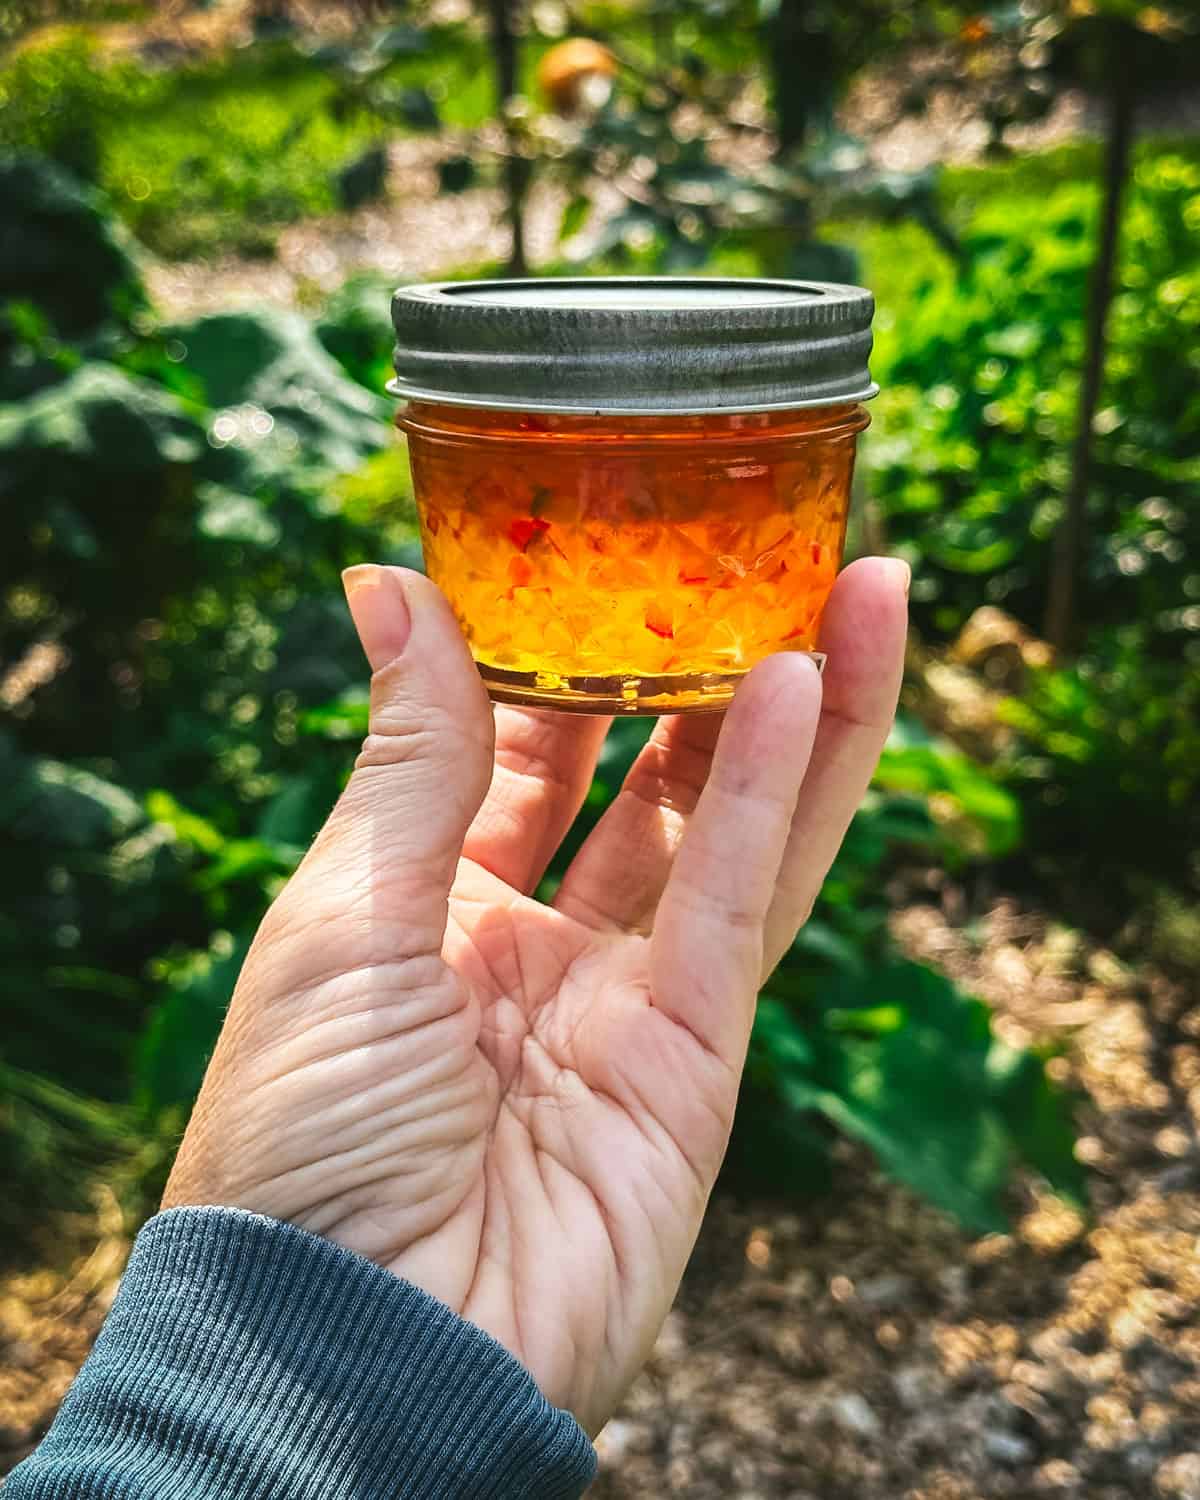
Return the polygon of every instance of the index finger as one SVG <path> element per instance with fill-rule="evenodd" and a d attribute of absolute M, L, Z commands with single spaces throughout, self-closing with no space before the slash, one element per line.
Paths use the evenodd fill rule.
<path fill-rule="evenodd" d="M 533 891 L 583 803 L 592 781 L 598 754 L 612 719 L 505 705 L 495 705 L 495 766 L 487 795 L 468 832 L 463 851 L 464 857 L 482 866 L 515 889 L 529 895 Z"/>

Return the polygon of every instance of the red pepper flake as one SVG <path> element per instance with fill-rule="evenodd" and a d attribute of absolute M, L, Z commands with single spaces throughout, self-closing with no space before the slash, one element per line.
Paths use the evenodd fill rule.
<path fill-rule="evenodd" d="M 519 551 L 524 552 L 535 537 L 549 530 L 550 523 L 538 517 L 517 517 L 510 525 L 508 535 L 513 544 Z"/>
<path fill-rule="evenodd" d="M 508 575 L 511 583 L 514 587 L 528 585 L 534 575 L 534 569 L 528 559 L 522 556 L 510 558 L 508 569 Z"/>
<path fill-rule="evenodd" d="M 811 549 L 812 561 L 814 565 L 819 565 L 822 557 L 822 548 L 820 543 L 813 543 Z"/>
<path fill-rule="evenodd" d="M 709 579 L 707 574 L 690 575 L 681 569 L 678 575 L 678 580 L 681 584 L 688 585 L 701 585 L 707 583 Z"/>
<path fill-rule="evenodd" d="M 792 640 L 804 634 L 805 630 L 805 626 L 798 626 L 782 637 L 782 641 L 785 642 Z"/>
<path fill-rule="evenodd" d="M 660 605 L 651 604 L 647 609 L 645 615 L 645 625 L 648 630 L 663 639 L 670 639 L 674 637 L 673 621 L 671 615 Z"/>

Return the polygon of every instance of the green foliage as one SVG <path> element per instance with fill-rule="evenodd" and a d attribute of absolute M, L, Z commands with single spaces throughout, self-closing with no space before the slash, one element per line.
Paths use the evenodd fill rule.
<path fill-rule="evenodd" d="M 43 1213 L 84 1212 L 89 1206 L 89 1192 L 100 1172 L 112 1178 L 136 1158 L 140 1142 L 132 1110 L 86 1099 L 40 1076 L 12 1067 L 0 1059 L 0 1159 L 4 1164 L 4 1191 L 0 1195 L 0 1266 L 12 1259 L 15 1250 L 24 1254 L 31 1237 L 41 1226 L 30 1222 L 31 1211 Z"/>
<path fill-rule="evenodd" d="M 0 70 L 0 149 L 31 151 L 46 155 L 85 179 L 96 180 L 101 168 L 101 135 L 142 99 L 153 86 L 134 64 L 104 62 L 92 37 L 82 30 L 61 32 L 48 42 L 36 42 L 17 52 Z"/>
<path fill-rule="evenodd" d="M 0 483 L 7 523 L 0 643 L 6 663 L 44 663 L 0 708 L 0 958 L 9 984 L 5 1054 L 11 1066 L 113 1103 L 130 1098 L 135 1058 L 151 1055 L 139 1033 L 164 996 L 153 1036 L 193 1036 L 179 1021 L 178 980 L 193 959 L 243 939 L 321 821 L 344 774 L 345 748 L 298 742 L 297 718 L 361 678 L 361 655 L 337 593 L 339 569 L 370 557 L 394 555 L 413 538 L 408 478 L 380 458 L 393 444 L 388 405 L 349 377 L 300 318 L 264 313 L 209 317 L 149 335 L 124 319 L 124 307 L 142 305 L 132 261 L 117 257 L 114 274 L 90 288 L 91 302 L 38 309 L 60 353 L 29 381 L 25 342 L 6 345 L 0 373 Z M 6 233 L 29 245 L 48 222 L 89 227 L 97 203 L 48 169 L 40 186 L 14 199 Z M 204 1052 L 181 1046 L 172 1055 L 192 1080 Z"/>
<path fill-rule="evenodd" d="M 1018 821 L 1013 798 L 962 757 L 949 753 L 941 770 L 938 752 L 902 723 L 822 891 L 816 910 L 760 999 L 727 1178 L 752 1185 L 823 1171 L 813 1115 L 870 1147 L 884 1169 L 977 1231 L 1004 1227 L 1004 1193 L 1018 1164 L 1041 1175 L 1054 1190 L 1082 1202 L 1085 1184 L 1074 1156 L 1069 1101 L 1051 1086 L 1038 1057 L 1006 1047 L 992 1035 L 987 1009 L 934 970 L 898 959 L 887 935 L 887 907 L 880 894 L 886 863 L 901 850 L 965 859 L 987 854 L 987 838 L 1008 841 Z M 925 799 L 931 787 L 954 786 L 962 807 L 976 814 L 936 822 Z"/>
<path fill-rule="evenodd" d="M 1112 924 L 1121 925 L 1128 917 L 1128 894 L 1149 872 L 1171 881 L 1181 890 L 1200 888 L 1196 852 L 1200 847 L 1200 671 L 1147 657 L 1137 628 L 1100 639 L 1089 656 L 1073 666 L 1034 673 L 1022 697 L 1009 699 L 1001 707 L 1001 716 L 1021 733 L 1020 747 L 1003 768 L 1008 785 L 1018 791 L 1028 810 L 1032 848 L 1047 871 L 1070 869 Z M 1119 816 L 1103 816 L 1109 809 L 1119 809 Z"/>
<path fill-rule="evenodd" d="M 1070 185 L 1041 200 L 997 200 L 980 211 L 963 241 L 969 259 L 962 278 L 931 281 L 907 313 L 904 342 L 880 372 L 883 387 L 876 438 L 868 450 L 873 488 L 888 512 L 890 529 L 919 568 L 913 597 L 923 624 L 952 632 L 979 602 L 981 578 L 986 597 L 1036 624 L 1045 612 L 1048 549 L 1061 510 L 1082 346 L 1082 307 L 1091 259 L 1095 193 L 1090 187 Z M 1200 407 L 1191 355 L 1200 303 L 1200 164 L 1169 154 L 1144 157 L 1138 167 L 1127 218 L 1089 507 L 1093 545 L 1087 560 L 1085 606 L 1089 627 L 1140 620 L 1150 634 L 1180 652 L 1194 639 L 1181 588 L 1195 544 L 1196 509 L 1186 503 L 1197 479 Z"/>
<path fill-rule="evenodd" d="M 985 768 L 949 744 L 931 741 L 918 727 L 902 719 L 883 753 L 875 777 L 876 787 L 919 798 L 947 834 L 944 857 L 953 864 L 959 857 L 1000 858 L 1016 850 L 1023 840 L 1020 808 L 1014 798 Z"/>
<path fill-rule="evenodd" d="M 750 1087 L 771 1092 L 783 1117 L 816 1113 L 838 1129 L 869 1146 L 885 1170 L 977 1232 L 999 1231 L 1008 1225 L 1003 1197 L 1016 1163 L 1040 1174 L 1055 1191 L 1081 1204 L 1085 1194 L 1083 1174 L 1072 1152 L 1074 1137 L 1067 1099 L 1053 1089 L 1034 1055 L 1015 1051 L 992 1036 L 986 1007 L 961 995 L 947 978 L 919 965 L 895 961 L 826 979 L 818 986 L 795 984 L 789 968 L 784 966 L 760 1001 L 747 1076 Z"/>
<path fill-rule="evenodd" d="M 1200 299 L 1200 163 L 1195 154 L 1148 148 L 1138 158 L 1126 215 L 1088 503 L 1088 547 L 1082 605 L 1085 640 L 1078 664 L 1035 676 L 1024 699 L 1005 709 L 1022 742 L 1002 772 L 1022 796 L 1042 870 L 1087 871 L 1101 902 L 1118 907 L 1143 871 L 1194 883 L 1196 737 L 1193 729 L 1200 677 L 1200 578 L 1195 569 L 1200 519 L 1194 500 L 1200 473 L 1200 398 L 1195 355 Z M 1035 196 L 982 197 L 963 241 L 969 259 L 960 278 L 936 268 L 911 294 L 902 324 L 885 331 L 877 366 L 884 389 L 866 460 L 894 542 L 914 564 L 913 605 L 921 626 L 933 636 L 949 634 L 984 600 L 1000 604 L 1037 629 L 1046 612 L 1050 546 L 1062 510 L 1082 348 L 1082 310 L 1092 254 L 1096 192 L 1089 186 L 1067 184 Z M 1123 812 L 1117 820 L 1096 815 L 1116 797 Z"/>
<path fill-rule="evenodd" d="M 160 253 L 179 257 L 226 249 L 269 249 L 278 227 L 302 216 L 333 211 L 345 199 L 346 173 L 381 136 L 429 128 L 439 108 L 446 124 L 479 124 L 490 108 L 477 44 L 455 29 L 435 36 L 436 45 L 415 54 L 394 53 L 372 80 L 372 92 L 350 86 L 358 76 L 350 66 L 314 66 L 314 59 L 289 43 L 256 46 L 231 67 L 227 61 L 185 71 L 165 79 L 159 95 L 138 113 L 129 113 L 104 139 L 104 179 L 136 234 Z M 210 149 L 214 137 L 222 142 L 220 151 Z"/>
<path fill-rule="evenodd" d="M 394 336 L 390 314 L 389 284 L 376 276 L 360 275 L 348 279 L 327 302 L 315 324 L 315 331 L 322 344 L 352 377 L 371 390 L 381 392 L 393 376 L 392 355 Z"/>
<path fill-rule="evenodd" d="M 331 211 L 336 205 L 335 176 L 373 136 L 371 122 L 361 118 L 335 120 L 327 108 L 335 95 L 332 82 L 286 43 L 259 46 L 237 60 L 208 63 L 156 77 L 154 89 L 101 135 L 101 179 L 133 232 L 156 252 L 179 258 L 230 249 L 247 253 L 270 251 L 278 227 L 304 215 Z"/>
<path fill-rule="evenodd" d="M 0 402 L 29 394 L 74 368 L 84 353 L 124 332 L 144 306 L 139 278 L 125 237 L 105 214 L 101 197 L 63 172 L 32 156 L 0 156 L 0 221 L 6 226 L 0 244 Z"/>
<path fill-rule="evenodd" d="M 0 43 L 7 43 L 38 27 L 53 21 L 61 23 L 98 19 L 112 19 L 138 15 L 141 8 L 136 0 L 6 0 L 5 6 L 0 7 Z"/>
<path fill-rule="evenodd" d="M 131 973 L 123 959 L 155 939 L 161 893 L 175 878 L 173 850 L 148 827 L 137 797 L 127 788 L 88 769 L 86 762 L 58 760 L 21 751 L 12 730 L 0 730 L 0 904 L 0 954 L 6 977 L 5 1057 L 16 1067 L 48 1075 L 68 1085 L 110 1100 L 121 1098 L 132 1036 L 149 993 L 136 969 Z"/>
<path fill-rule="evenodd" d="M 279 227 L 300 217 L 333 211 L 341 201 L 339 185 L 381 136 L 445 125 L 478 126 L 492 109 L 481 42 L 469 28 L 458 26 L 421 31 L 422 46 L 408 51 L 382 44 L 401 29 L 388 27 L 375 47 L 330 49 L 315 57 L 290 41 L 263 42 L 234 55 L 160 72 L 103 56 L 86 30 L 60 32 L 0 62 L 0 148 L 43 153 L 107 188 L 122 219 L 144 243 L 165 256 L 186 257 L 226 250 L 270 253 Z M 370 52 L 371 68 L 364 71 L 362 51 Z"/>
<path fill-rule="evenodd" d="M 139 1043 L 136 1067 L 136 1098 L 145 1111 L 150 1114 L 176 1106 L 187 1112 L 196 1096 L 248 947 L 247 937 L 235 942 L 226 932 L 217 933 L 208 951 L 194 952 L 158 962 L 156 975 L 166 990 L 151 1015 Z"/>
<path fill-rule="evenodd" d="M 577 251 L 570 243 L 588 221 L 594 178 L 620 186 L 622 206 L 586 237 L 586 259 L 625 269 L 682 275 L 708 268 L 716 246 L 738 244 L 754 254 L 757 274 L 853 281 L 859 274 L 853 252 L 813 235 L 813 222 L 848 204 L 888 219 L 912 216 L 946 248 L 957 254 L 956 242 L 940 217 L 934 173 L 885 171 L 876 168 L 862 142 L 834 130 L 831 121 L 802 154 L 748 171 L 735 168 L 713 142 L 728 126 L 727 116 L 743 80 L 697 62 L 693 67 L 623 74 L 611 100 L 585 124 L 555 167 L 573 189 L 560 225 L 560 239 L 570 255 Z M 694 121 L 685 132 L 677 127 L 682 113 Z"/>

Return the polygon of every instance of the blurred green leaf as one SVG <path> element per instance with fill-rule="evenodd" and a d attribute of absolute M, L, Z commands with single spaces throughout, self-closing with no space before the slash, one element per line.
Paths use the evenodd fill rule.
<path fill-rule="evenodd" d="M 169 828 L 178 840 L 206 855 L 220 854 L 226 846 L 225 837 L 212 824 L 182 807 L 173 796 L 164 790 L 149 792 L 145 800 L 146 812 L 156 822 Z"/>
<path fill-rule="evenodd" d="M 219 958 L 200 953 L 176 964 L 169 990 L 150 1017 L 138 1051 L 136 1070 L 138 1104 L 145 1109 L 158 1110 L 174 1106 L 190 1107 L 197 1094 L 250 941 L 248 935 L 239 940 L 230 954 Z"/>
<path fill-rule="evenodd" d="M 360 739 L 365 736 L 368 728 L 369 700 L 365 689 L 349 689 L 334 702 L 308 710 L 301 716 L 300 727 L 304 733 L 323 736 L 337 740 Z"/>
<path fill-rule="evenodd" d="M 592 206 L 591 200 L 586 194 L 578 193 L 569 199 L 564 208 L 559 228 L 559 241 L 564 242 L 573 238 L 583 227 L 590 215 Z"/>
<path fill-rule="evenodd" d="M 21 403 L 0 404 L 0 457 L 8 466 L 8 483 L 20 477 L 19 465 L 31 463 L 42 450 L 87 461 L 96 467 L 133 471 L 194 462 L 203 453 L 201 435 L 175 399 L 146 381 L 138 380 L 109 365 L 88 362 L 59 383 Z"/>
<path fill-rule="evenodd" d="M 1075 1133 L 1071 1116 L 1071 1097 L 1053 1085 L 1046 1074 L 1043 1059 L 1030 1051 L 1021 1051 L 996 1041 L 989 1052 L 987 1068 L 990 1093 L 1024 1160 L 1041 1175 L 1056 1193 L 1080 1208 L 1087 1204 L 1087 1174 L 1075 1153 Z"/>
<path fill-rule="evenodd" d="M 258 839 L 239 839 L 226 842 L 217 859 L 208 865 L 197 877 L 197 887 L 206 892 L 218 890 L 222 887 L 245 881 L 261 881 L 265 876 L 290 874 L 295 868 L 304 852 L 302 848 Z"/>
<path fill-rule="evenodd" d="M 208 484 L 197 488 L 197 527 L 202 535 L 222 541 L 241 541 L 256 547 L 272 547 L 280 539 L 280 527 L 261 503 L 249 497 L 237 494 L 218 485 Z"/>
<path fill-rule="evenodd" d="M 827 976 L 808 1004 L 771 997 L 770 990 L 759 1002 L 749 1067 L 761 1087 L 774 1090 L 782 1109 L 817 1114 L 870 1147 L 887 1171 L 979 1233 L 1006 1228 L 1003 1196 L 1017 1162 L 1041 1173 L 1054 1189 L 1082 1203 L 1085 1183 L 1073 1157 L 1074 1136 L 1067 1101 L 1050 1084 L 1040 1060 L 1030 1053 L 1016 1053 L 993 1039 L 985 1007 L 961 994 L 948 979 L 921 965 L 892 961 L 877 967 Z"/>
<path fill-rule="evenodd" d="M 914 794 L 927 802 L 933 798 L 952 841 L 967 855 L 997 858 L 1009 853 L 1019 845 L 1021 837 L 1021 814 L 1017 798 L 971 757 L 946 745 L 940 747 L 911 745 L 885 748 L 875 774 L 875 785 L 890 791 Z"/>
<path fill-rule="evenodd" d="M 84 1213 L 91 1209 L 90 1192 L 97 1175 L 105 1172 L 110 1180 L 120 1165 L 133 1159 L 139 1147 L 138 1123 L 128 1107 L 97 1101 L 63 1088 L 48 1079 L 11 1066 L 0 1058 L 0 1159 L 4 1164 L 5 1191 L 0 1196 L 0 1266 L 23 1260 L 32 1229 L 43 1227 L 52 1216 L 66 1212 Z"/>
<path fill-rule="evenodd" d="M 386 187 L 388 164 L 386 148 L 377 142 L 338 168 L 335 177 L 336 191 L 339 204 L 345 211 L 352 211 L 365 203 L 382 197 Z"/>
<path fill-rule="evenodd" d="M 182 349 L 181 358 L 202 384 L 208 405 L 217 410 L 210 427 L 211 440 L 270 464 L 312 462 L 333 472 L 352 468 L 388 441 L 389 404 L 349 379 L 323 347 L 307 322 L 296 314 L 262 311 L 210 315 L 169 329 L 167 336 Z"/>
<path fill-rule="evenodd" d="M 360 275 L 351 277 L 327 300 L 315 325 L 315 332 L 322 345 L 356 381 L 378 396 L 392 375 L 392 351 L 395 340 L 390 314 L 390 285 L 377 276 Z"/>

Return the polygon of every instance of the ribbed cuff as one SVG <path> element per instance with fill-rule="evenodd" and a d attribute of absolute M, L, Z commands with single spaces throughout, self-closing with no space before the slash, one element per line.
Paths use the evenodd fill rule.
<path fill-rule="evenodd" d="M 3 1500 L 411 1500 L 576 1500 L 595 1476 L 595 1454 L 575 1420 L 548 1403 L 523 1367 L 498 1343 L 427 1294 L 347 1250 L 291 1226 L 236 1209 L 183 1208 L 159 1214 L 139 1234 L 116 1301 L 92 1352 L 40 1448 L 8 1478 Z"/>

